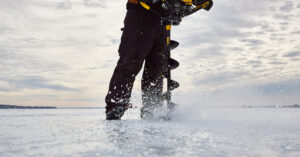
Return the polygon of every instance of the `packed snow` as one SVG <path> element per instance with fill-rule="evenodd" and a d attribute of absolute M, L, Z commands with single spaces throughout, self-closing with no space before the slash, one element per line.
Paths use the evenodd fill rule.
<path fill-rule="evenodd" d="M 185 156 L 220 157 L 300 157 L 300 109 L 266 108 L 216 108 L 178 109 L 171 120 L 162 120 L 158 119 L 150 120 L 144 120 L 140 119 L 140 110 L 138 108 L 128 110 L 121 121 L 105 121 L 104 109 L 10 109 L 0 110 L 0 157 L 21 156 L 102 156 L 158 156 L 176 156 L 180 157 Z"/>

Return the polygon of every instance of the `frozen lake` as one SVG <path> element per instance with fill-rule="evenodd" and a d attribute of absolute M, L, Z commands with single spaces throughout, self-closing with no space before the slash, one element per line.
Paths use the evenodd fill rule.
<path fill-rule="evenodd" d="M 172 121 L 148 120 L 141 120 L 139 117 L 139 109 L 132 109 L 127 112 L 122 121 L 105 121 L 104 109 L 52 109 L 18 110 L 12 109 L 4 110 L 0 110 L 0 157 L 21 156 L 102 156 L 176 156 L 180 157 L 185 156 L 219 157 L 300 157 L 300 109 L 232 108 L 203 108 L 191 111 L 182 109 Z"/>

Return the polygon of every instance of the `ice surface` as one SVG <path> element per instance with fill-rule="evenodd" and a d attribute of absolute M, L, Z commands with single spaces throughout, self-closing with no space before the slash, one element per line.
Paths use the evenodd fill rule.
<path fill-rule="evenodd" d="M 232 157 L 300 157 L 300 109 L 279 109 L 217 108 L 203 109 L 205 108 L 191 111 L 183 109 L 176 113 L 177 117 L 170 121 L 150 120 L 141 120 L 139 117 L 139 109 L 132 109 L 127 112 L 122 121 L 104 121 L 104 109 L 63 109 L 49 110 L 45 109 L 41 110 L 26 110 L 0 110 L 0 157 L 21 156 L 122 156 L 173 156 Z"/>

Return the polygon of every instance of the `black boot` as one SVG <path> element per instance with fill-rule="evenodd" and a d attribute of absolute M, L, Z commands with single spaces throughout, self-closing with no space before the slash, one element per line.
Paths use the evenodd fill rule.
<path fill-rule="evenodd" d="M 122 105 L 124 104 L 117 104 L 119 105 L 115 105 L 112 107 L 106 107 L 106 120 L 120 120 L 122 116 L 123 116 L 125 111 L 129 108 L 130 104 Z"/>

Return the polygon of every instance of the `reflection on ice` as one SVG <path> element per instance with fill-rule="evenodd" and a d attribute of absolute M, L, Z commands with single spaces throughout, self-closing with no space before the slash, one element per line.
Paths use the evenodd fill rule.
<path fill-rule="evenodd" d="M 218 156 L 222 155 L 222 151 L 217 149 L 213 139 L 210 134 L 206 129 L 202 129 L 196 126 L 190 128 L 190 124 L 187 124 L 183 121 L 171 121 L 149 120 L 127 120 L 123 121 L 106 121 L 106 136 L 110 144 L 117 150 L 121 150 L 122 154 L 142 156 L 178 156 L 193 155 L 214 156 Z"/>
<path fill-rule="evenodd" d="M 0 110 L 0 156 L 115 156 L 194 156 L 217 157 L 224 156 L 228 157 L 241 156 L 289 156 L 293 157 L 300 156 L 300 124 L 295 123 L 300 117 L 300 111 L 289 109 L 237 109 L 202 109 L 196 116 L 187 114 L 182 110 L 177 113 L 177 117 L 169 121 L 157 120 L 140 120 L 138 109 L 129 110 L 124 117 L 122 121 L 105 121 L 104 110 L 79 109 L 67 110 Z"/>

